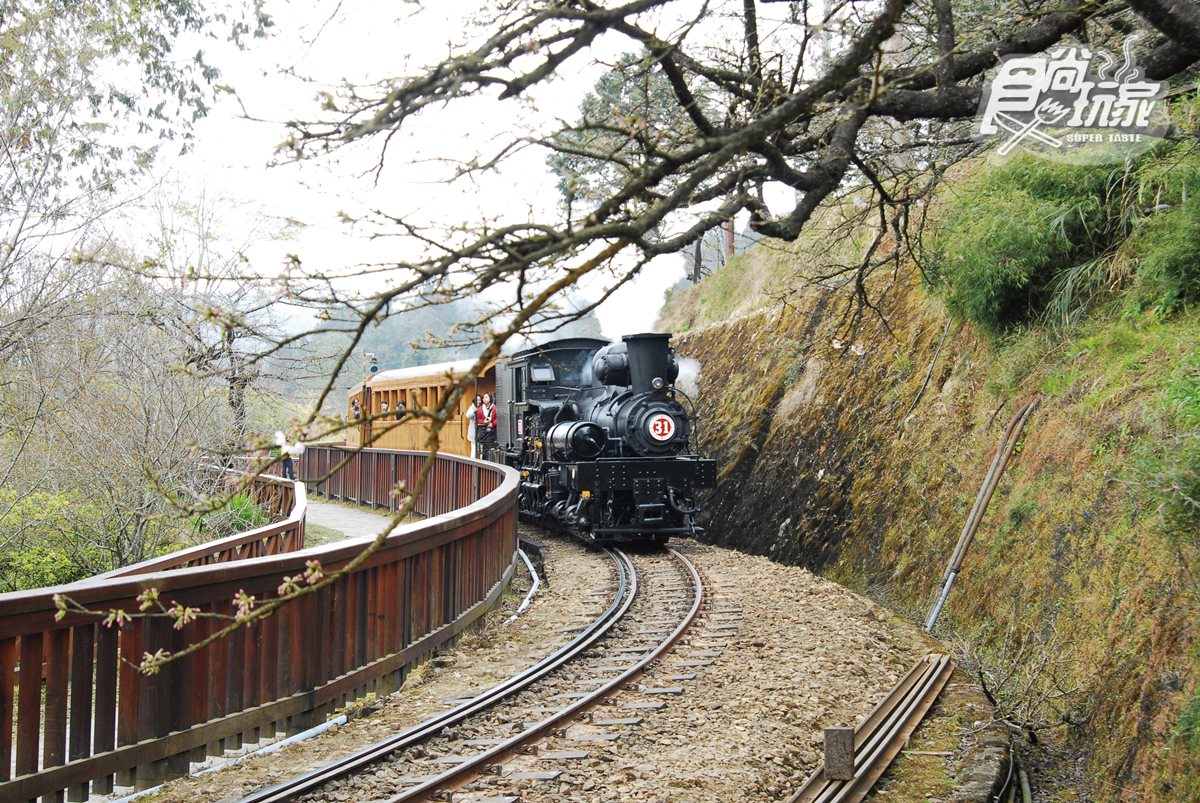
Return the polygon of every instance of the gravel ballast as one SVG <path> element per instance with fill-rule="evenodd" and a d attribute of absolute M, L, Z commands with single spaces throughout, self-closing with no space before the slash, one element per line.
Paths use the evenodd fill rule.
<path fill-rule="evenodd" d="M 532 786 L 521 793 L 527 801 L 774 801 L 788 796 L 820 762 L 824 727 L 855 725 L 927 649 L 913 628 L 897 622 L 872 602 L 803 570 L 725 549 L 687 542 L 673 544 L 696 562 L 710 588 L 710 611 L 742 611 L 738 621 L 733 613 L 710 613 L 697 628 L 702 635 L 731 620 L 740 626 L 707 667 L 682 668 L 690 659 L 687 647 L 677 651 L 646 677 L 646 685 L 661 685 L 656 677 L 693 673 L 697 676 L 665 708 L 647 715 L 616 742 L 587 745 L 597 771 L 580 783 Z M 624 692 L 620 699 L 638 699 L 638 692 Z M 709 645 L 699 634 L 691 642 Z"/>
<path fill-rule="evenodd" d="M 520 781 L 518 793 L 524 801 L 772 801 L 786 798 L 820 762 L 823 727 L 854 726 L 931 647 L 917 629 L 869 600 L 799 568 L 779 565 L 764 558 L 688 541 L 673 541 L 701 570 L 710 593 L 702 618 L 683 643 L 611 703 L 596 709 L 595 717 L 628 717 L 627 704 L 661 699 L 665 706 L 637 711 L 638 723 L 604 729 L 618 738 L 595 740 L 596 726 L 577 726 L 544 744 L 540 752 L 587 751 L 587 757 L 556 761 L 521 755 L 503 771 L 562 770 L 555 779 Z M 521 618 L 502 628 L 529 585 L 522 566 L 515 589 L 480 629 L 415 672 L 399 694 L 352 709 L 353 720 L 311 740 L 201 777 L 174 781 L 149 800 L 230 799 L 310 770 L 419 722 L 536 661 L 570 638 L 571 630 L 606 607 L 612 578 L 609 559 L 567 539 L 527 530 L 543 547 L 547 578 L 541 592 Z M 679 692 L 659 693 L 666 686 Z"/>

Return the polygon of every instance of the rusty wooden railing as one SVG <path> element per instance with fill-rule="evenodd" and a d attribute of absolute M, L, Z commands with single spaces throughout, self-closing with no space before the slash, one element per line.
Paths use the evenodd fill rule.
<path fill-rule="evenodd" d="M 261 557 L 297 551 L 304 547 L 307 502 L 305 485 L 270 476 L 257 476 L 245 488 L 250 496 L 275 522 L 268 525 L 134 564 L 91 578 L 98 579 L 147 573 Z"/>
<path fill-rule="evenodd" d="M 361 551 L 362 541 L 302 550 L 304 489 L 296 484 L 292 514 L 282 522 L 104 576 L 61 587 L 0 595 L 0 800 L 54 799 L 64 793 L 72 801 L 111 791 L 115 784 L 145 788 L 188 771 L 190 763 L 278 732 L 300 732 L 355 696 L 397 689 L 413 665 L 486 612 L 511 577 L 516 548 L 516 473 L 508 469 L 453 456 L 439 456 L 419 509 L 431 518 L 397 528 L 377 553 L 341 581 L 287 605 L 269 617 L 145 677 L 136 671 L 144 653 L 179 650 L 221 626 L 220 620 L 200 619 L 177 632 L 168 618 L 144 618 L 111 628 L 79 613 L 55 622 L 54 593 L 63 593 L 91 610 L 137 610 L 136 598 L 146 588 L 157 588 L 164 602 L 176 601 L 208 613 L 233 614 L 233 597 L 241 589 L 261 600 L 274 596 L 283 577 L 304 573 L 305 562 L 318 558 L 328 572 L 344 566 Z M 394 481 L 414 479 L 423 456 L 369 449 L 323 485 L 324 489 L 368 503 L 391 507 Z M 307 451 L 299 468 L 313 478 L 347 452 L 320 446 Z"/>
<path fill-rule="evenodd" d="M 302 479 L 318 478 L 328 474 L 350 454 L 350 461 L 342 470 L 334 472 L 327 481 L 315 485 L 315 491 L 326 496 L 393 511 L 399 508 L 400 500 L 393 490 L 401 480 L 410 481 L 419 471 L 426 457 L 425 453 L 375 449 L 363 450 L 357 454 L 340 447 L 308 447 L 297 470 Z M 457 508 L 494 490 L 499 480 L 499 475 L 491 472 L 476 472 L 466 477 L 458 472 L 437 470 L 448 461 L 462 462 L 466 459 L 443 455 L 415 507 L 415 512 L 425 516 L 436 516 Z"/>

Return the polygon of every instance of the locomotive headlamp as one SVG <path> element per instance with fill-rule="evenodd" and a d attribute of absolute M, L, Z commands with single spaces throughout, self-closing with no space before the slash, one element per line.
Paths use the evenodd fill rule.
<path fill-rule="evenodd" d="M 656 390 L 661 390 L 666 384 L 663 378 L 659 377 L 655 377 L 651 383 L 652 387 Z"/>

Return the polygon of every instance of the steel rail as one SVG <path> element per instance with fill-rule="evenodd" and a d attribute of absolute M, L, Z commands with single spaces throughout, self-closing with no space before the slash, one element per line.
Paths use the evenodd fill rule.
<path fill-rule="evenodd" d="M 788 803 L 856 803 L 863 800 L 897 755 L 945 686 L 954 670 L 954 664 L 946 655 L 930 655 L 920 660 L 859 725 L 855 732 L 855 769 L 853 778 L 846 780 L 827 779 L 824 775 L 824 764 L 820 765 L 799 790 L 788 799 Z"/>
<path fill-rule="evenodd" d="M 486 767 L 500 763 L 519 753 L 522 747 L 543 737 L 610 695 L 644 672 L 647 666 L 658 659 L 678 641 L 698 617 L 704 598 L 704 586 L 697 568 L 676 550 L 668 548 L 668 552 L 681 564 L 691 577 L 694 591 L 692 605 L 686 615 L 671 633 L 651 651 L 623 673 L 582 698 L 513 737 L 457 765 L 443 773 L 388 799 L 384 803 L 396 803 L 429 799 L 432 795 L 445 789 L 460 786 L 483 772 Z"/>
<path fill-rule="evenodd" d="M 923 678 L 914 691 L 893 713 L 885 725 L 868 744 L 866 756 L 861 769 L 856 769 L 854 780 L 848 783 L 843 791 L 829 798 L 830 803 L 862 800 L 900 752 L 906 742 L 935 701 L 953 671 L 954 666 L 948 656 L 941 656 L 931 663 L 931 669 Z"/>
<path fill-rule="evenodd" d="M 525 670 L 488 689 L 457 707 L 419 723 L 401 732 L 303 775 L 277 785 L 256 791 L 241 799 L 240 803 L 273 803 L 292 799 L 298 795 L 355 772 L 400 750 L 410 747 L 436 735 L 441 731 L 495 705 L 525 688 L 579 655 L 607 633 L 625 614 L 633 602 L 637 587 L 637 578 L 627 557 L 620 551 L 605 549 L 617 569 L 618 587 L 608 608 L 577 636 L 557 651 Z"/>

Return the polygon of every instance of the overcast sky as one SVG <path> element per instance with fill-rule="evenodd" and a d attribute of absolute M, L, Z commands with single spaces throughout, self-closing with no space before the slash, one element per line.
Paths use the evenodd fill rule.
<path fill-rule="evenodd" d="M 334 2 L 303 3 L 274 0 L 266 6 L 276 22 L 270 39 L 253 41 L 246 52 L 206 46 L 222 70 L 221 85 L 233 88 L 237 94 L 222 92 L 212 113 L 197 126 L 197 143 L 192 153 L 171 163 L 171 181 L 191 193 L 230 197 L 241 209 L 228 215 L 229 238 L 236 241 L 255 210 L 303 223 L 293 242 L 261 243 L 250 251 L 262 270 L 274 273 L 287 253 L 297 253 L 306 265 L 323 270 L 362 261 L 387 261 L 413 252 L 395 239 L 368 241 L 363 232 L 340 221 L 340 211 L 356 217 L 369 207 L 434 220 L 470 223 L 484 217 L 546 217 L 559 201 L 542 152 L 530 151 L 515 158 L 502 173 L 470 186 L 450 188 L 441 182 L 446 167 L 436 159 L 485 152 L 497 139 L 557 117 L 574 120 L 580 100 L 600 76 L 600 69 L 571 71 L 571 79 L 554 82 L 539 93 L 536 108 L 518 101 L 461 103 L 424 117 L 425 126 L 390 145 L 384 169 L 378 176 L 371 169 L 379 156 L 378 140 L 350 149 L 334 160 L 268 167 L 286 133 L 283 122 L 313 115 L 319 89 L 347 80 L 356 83 L 402 74 L 445 57 L 464 36 L 464 20 L 479 0 L 431 3 L 432 9 L 420 12 L 410 3 Z M 607 336 L 650 330 L 666 289 L 684 276 L 682 258 L 674 255 L 657 259 L 634 284 L 622 289 L 597 312 Z M 617 56 L 618 42 L 601 42 Z"/>

